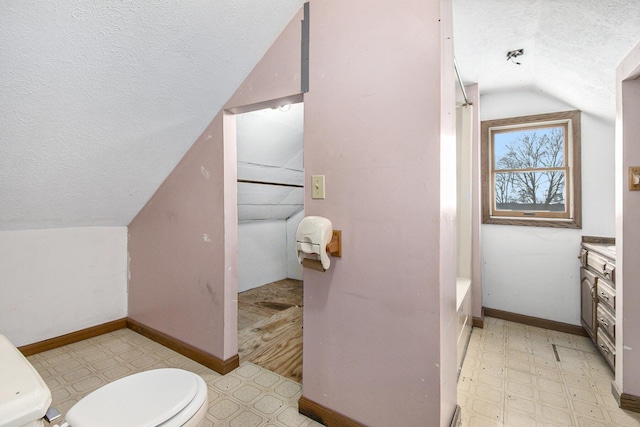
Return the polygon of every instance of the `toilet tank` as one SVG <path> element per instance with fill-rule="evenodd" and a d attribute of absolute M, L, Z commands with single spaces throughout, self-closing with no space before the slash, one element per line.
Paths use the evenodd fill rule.
<path fill-rule="evenodd" d="M 36 370 L 20 352 L 5 336 L 0 334 L 0 427 L 33 427 L 43 425 L 41 420 L 44 416 L 51 403 L 51 395 L 50 391 Z"/>

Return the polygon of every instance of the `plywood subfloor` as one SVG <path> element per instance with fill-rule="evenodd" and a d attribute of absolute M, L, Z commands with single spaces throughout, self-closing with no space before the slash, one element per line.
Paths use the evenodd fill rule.
<path fill-rule="evenodd" d="M 302 289 L 302 280 L 285 279 L 279 281 L 246 291 L 238 294 L 238 329 L 241 330 L 259 321 L 266 319 L 279 312 L 295 306 L 302 306 L 303 302 Z"/>
<path fill-rule="evenodd" d="M 286 279 L 247 291 L 238 294 L 238 351 L 241 362 L 250 362 L 297 382 L 302 382 L 302 281 L 290 279 Z"/>

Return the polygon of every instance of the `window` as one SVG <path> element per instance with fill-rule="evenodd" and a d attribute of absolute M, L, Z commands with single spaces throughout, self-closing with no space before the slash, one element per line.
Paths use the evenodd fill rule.
<path fill-rule="evenodd" d="M 572 228 L 581 228 L 580 133 L 580 111 L 563 112 L 486 121 L 482 121 L 482 163 L 483 223 Z"/>

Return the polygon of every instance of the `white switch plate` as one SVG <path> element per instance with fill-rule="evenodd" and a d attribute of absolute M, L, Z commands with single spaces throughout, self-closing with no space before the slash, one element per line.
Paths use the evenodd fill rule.
<path fill-rule="evenodd" d="M 312 199 L 325 199 L 325 175 L 312 175 Z"/>

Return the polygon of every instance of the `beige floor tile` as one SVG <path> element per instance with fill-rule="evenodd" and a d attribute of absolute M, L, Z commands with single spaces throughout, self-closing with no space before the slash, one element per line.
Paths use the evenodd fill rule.
<path fill-rule="evenodd" d="M 508 349 L 506 355 L 507 360 L 520 360 L 522 361 L 529 362 L 532 356 L 530 353 L 524 352 L 519 351 L 515 349 Z"/>
<path fill-rule="evenodd" d="M 475 397 L 471 399 L 471 403 L 470 407 L 474 413 L 483 416 L 484 418 L 498 422 L 503 422 L 503 405 L 494 403 Z"/>
<path fill-rule="evenodd" d="M 480 371 L 478 375 L 478 383 L 495 388 L 500 389 L 504 389 L 504 381 L 502 377 L 498 376 L 491 375 L 487 373 Z"/>
<path fill-rule="evenodd" d="M 500 364 L 496 364 L 484 362 L 481 362 L 479 368 L 481 371 L 493 376 L 499 377 L 503 376 L 505 371 L 504 367 Z"/>
<path fill-rule="evenodd" d="M 79 400 L 92 391 L 114 380 L 133 373 L 160 367 L 177 367 L 198 373 L 207 383 L 208 388 L 209 408 L 202 426 L 229 427 L 308 427 L 321 425 L 298 413 L 297 401 L 303 391 L 300 384 L 247 362 L 230 373 L 223 376 L 130 330 L 123 329 L 118 331 L 32 356 L 28 358 L 43 378 L 52 392 L 53 404 L 63 415 Z"/>
<path fill-rule="evenodd" d="M 543 378 L 536 378 L 535 383 L 538 389 L 542 391 L 549 392 L 557 394 L 562 394 L 563 396 L 566 392 L 566 382 L 559 381 Z"/>
<path fill-rule="evenodd" d="M 563 410 L 571 410 L 570 401 L 566 394 L 562 393 L 554 393 L 542 390 L 538 390 L 537 394 L 538 398 L 538 402 L 547 406 L 554 407 Z"/>
<path fill-rule="evenodd" d="M 521 413 L 528 414 L 532 416 L 536 415 L 536 401 L 532 398 L 527 398 L 513 394 L 509 394 L 505 400 L 504 412 L 516 412 Z"/>
<path fill-rule="evenodd" d="M 505 413 L 505 421 L 503 425 L 513 427 L 535 427 L 539 425 L 538 419 L 536 415 L 534 414 L 521 413 L 516 411 L 511 410 L 507 410 Z"/>
<path fill-rule="evenodd" d="M 585 418 L 581 416 L 577 416 L 577 425 L 580 427 L 605 427 L 614 425 L 611 422 L 599 421 L 587 418 Z"/>
<path fill-rule="evenodd" d="M 542 420 L 545 425 L 570 426 L 575 426 L 574 418 L 575 418 L 571 411 L 567 410 L 563 410 L 558 408 L 542 404 L 540 407 L 540 412 Z"/>
<path fill-rule="evenodd" d="M 529 360 L 515 359 L 513 359 L 508 357 L 507 359 L 506 366 L 511 369 L 513 370 L 520 371 L 526 373 L 531 373 L 531 364 Z"/>
<path fill-rule="evenodd" d="M 486 418 L 478 414 L 471 414 L 467 420 L 463 415 L 462 427 L 504 427 L 504 423 L 502 421 L 498 421 L 493 419 Z"/>
<path fill-rule="evenodd" d="M 498 389 L 481 384 L 477 384 L 473 389 L 473 395 L 478 398 L 493 403 L 502 404 L 504 399 L 504 391 L 500 388 Z"/>
<path fill-rule="evenodd" d="M 579 426 L 640 427 L 640 414 L 621 410 L 610 392 L 613 373 L 593 344 L 588 338 L 552 331 L 486 317 L 483 329 L 474 329 L 470 341 L 470 350 L 465 358 L 458 384 L 458 403 L 462 409 L 462 427 L 477 426 L 534 427 Z"/>
<path fill-rule="evenodd" d="M 532 399 L 535 397 L 535 388 L 531 385 L 524 384 L 520 382 L 513 380 L 508 379 L 506 389 L 507 393 L 527 398 Z"/>
<path fill-rule="evenodd" d="M 482 360 L 488 363 L 499 366 L 503 366 L 505 362 L 505 358 L 503 355 L 495 353 L 488 352 L 484 352 L 483 354 L 482 352 Z"/>
<path fill-rule="evenodd" d="M 611 394 L 612 372 L 588 339 L 499 320 L 486 318 L 485 329 L 474 329 L 458 383 L 459 395 L 458 402 L 462 408 L 462 425 L 466 427 L 593 426 L 640 427 L 640 415 L 620 410 Z M 209 407 L 204 426 L 229 427 L 241 426 L 274 427 L 307 427 L 320 425 L 298 413 L 296 404 L 302 390 L 299 384 L 247 362 L 224 377 L 129 330 L 115 332 L 29 357 L 52 391 L 54 404 L 63 414 L 81 398 L 93 390 L 117 378 L 151 368 L 175 366 L 194 371 L 204 378 L 209 387 Z M 556 362 L 551 343 L 556 344 L 561 361 Z"/>
<path fill-rule="evenodd" d="M 508 367 L 506 370 L 506 377 L 510 380 L 517 381 L 523 384 L 535 384 L 535 375 L 531 372 L 526 372 L 521 370 L 515 369 Z"/>
<path fill-rule="evenodd" d="M 624 427 L 636 427 L 640 425 L 640 414 L 623 411 L 617 410 L 619 411 L 609 411 L 609 416 L 613 423 L 612 425 Z"/>

